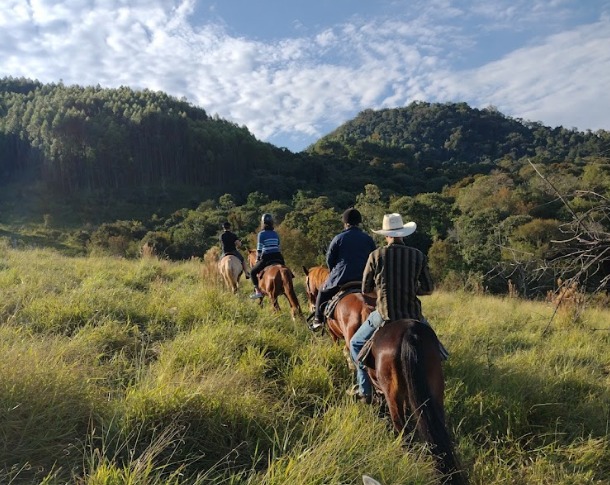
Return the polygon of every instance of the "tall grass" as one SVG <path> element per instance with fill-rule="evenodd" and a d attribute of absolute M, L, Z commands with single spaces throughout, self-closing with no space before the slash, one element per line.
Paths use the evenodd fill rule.
<path fill-rule="evenodd" d="M 312 336 L 303 323 L 291 321 L 286 302 L 282 312 L 274 314 L 266 303 L 262 308 L 247 298 L 248 284 L 236 295 L 226 292 L 209 267 L 197 261 L 174 263 L 153 258 L 131 261 L 107 257 L 69 258 L 47 250 L 15 250 L 0 246 L 0 483 L 163 484 L 357 484 L 365 473 L 385 484 L 438 484 L 428 449 L 411 436 L 396 437 L 380 409 L 350 402 L 344 392 L 353 382 L 339 345 L 334 345 L 327 336 Z M 473 483 L 556 484 L 609 483 L 610 353 L 610 314 L 606 309 L 588 308 L 575 319 L 555 313 L 551 304 L 455 293 L 438 293 L 423 299 L 424 312 L 452 355 L 445 364 L 447 417 L 463 463 Z M 296 290 L 304 300 L 300 281 Z"/>

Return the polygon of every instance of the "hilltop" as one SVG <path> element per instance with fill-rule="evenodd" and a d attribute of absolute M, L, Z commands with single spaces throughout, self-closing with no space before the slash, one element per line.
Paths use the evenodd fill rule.
<path fill-rule="evenodd" d="M 402 180 L 405 186 L 416 186 L 421 192 L 440 191 L 445 185 L 457 182 L 462 178 L 479 173 L 486 174 L 498 166 L 518 168 L 526 157 L 537 163 L 573 163 L 588 157 L 606 155 L 610 146 L 610 133 L 604 130 L 581 132 L 575 129 L 545 126 L 540 123 L 508 117 L 493 107 L 482 109 L 472 108 L 465 103 L 438 103 L 414 102 L 402 108 L 363 111 L 356 117 L 340 126 L 308 148 L 309 153 L 360 161 L 386 169 L 386 175 Z"/>

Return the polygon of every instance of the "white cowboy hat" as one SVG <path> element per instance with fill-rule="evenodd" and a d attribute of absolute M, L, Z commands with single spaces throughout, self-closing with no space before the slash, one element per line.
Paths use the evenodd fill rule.
<path fill-rule="evenodd" d="M 382 229 L 380 230 L 374 230 L 373 232 L 384 236 L 395 237 L 405 237 L 410 235 L 415 232 L 417 226 L 415 222 L 409 222 L 404 225 L 401 215 L 397 213 L 393 213 L 391 214 L 385 214 L 383 218 Z"/>

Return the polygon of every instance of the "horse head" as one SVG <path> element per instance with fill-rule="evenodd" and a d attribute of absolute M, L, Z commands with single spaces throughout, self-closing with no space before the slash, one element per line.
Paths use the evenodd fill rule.
<path fill-rule="evenodd" d="M 249 249 L 248 252 L 248 262 L 250 267 L 254 266 L 256 264 L 257 256 L 257 251 L 254 249 Z"/>

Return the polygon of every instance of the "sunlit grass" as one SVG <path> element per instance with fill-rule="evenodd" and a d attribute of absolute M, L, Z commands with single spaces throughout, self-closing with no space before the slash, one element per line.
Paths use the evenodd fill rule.
<path fill-rule="evenodd" d="M 385 485 L 437 483 L 429 452 L 409 436 L 405 445 L 376 408 L 349 403 L 344 391 L 353 383 L 340 347 L 327 336 L 312 335 L 302 322 L 291 321 L 286 300 L 279 300 L 283 311 L 274 314 L 267 301 L 262 307 L 247 298 L 252 285 L 244 280 L 237 295 L 227 292 L 209 269 L 197 261 L 177 263 L 150 258 L 134 261 L 105 257 L 70 258 L 48 250 L 13 250 L 0 243 L 0 434 L 0 483 L 166 484 L 360 484 L 362 474 L 372 475 Z M 552 304 L 461 293 L 439 293 L 423 298 L 424 312 L 452 356 L 445 364 L 447 417 L 463 463 L 473 483 L 558 484 L 605 483 L 610 475 L 610 311 L 591 307 L 572 319 L 569 311 L 555 313 Z M 302 282 L 297 277 L 297 290 L 304 304 Z"/>

